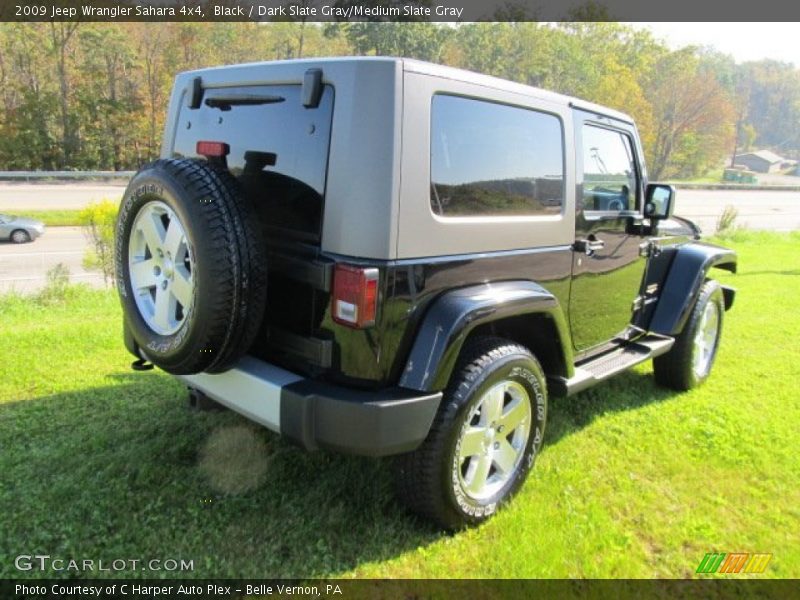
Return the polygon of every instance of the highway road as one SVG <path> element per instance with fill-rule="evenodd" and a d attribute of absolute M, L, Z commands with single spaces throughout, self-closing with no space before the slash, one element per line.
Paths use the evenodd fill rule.
<path fill-rule="evenodd" d="M 696 221 L 705 232 L 712 232 L 719 216 L 728 204 L 739 210 L 738 223 L 751 229 L 768 229 L 781 231 L 800 229 L 800 191 L 716 190 L 695 190 L 683 189 L 678 191 L 676 214 Z M 33 183 L 10 183 L 0 182 L 0 211 L 6 212 L 48 209 L 80 209 L 92 201 L 107 199 L 118 202 L 126 188 L 121 184 L 87 183 L 41 184 Z"/>
<path fill-rule="evenodd" d="M 800 191 L 718 190 L 678 190 L 676 214 L 693 220 L 707 233 L 713 233 L 717 220 L 727 205 L 735 207 L 738 212 L 737 224 L 748 228 L 783 231 L 800 229 Z M 16 245 L 0 242 L 0 292 L 12 288 L 25 291 L 41 288 L 46 270 L 60 261 L 69 267 L 73 281 L 86 281 L 93 285 L 102 285 L 102 278 L 94 273 L 86 273 L 81 264 L 87 241 L 78 228 L 50 228 L 42 238 L 30 244 Z M 118 184 L 90 183 L 41 184 L 0 182 L 0 212 L 51 209 L 79 209 L 94 201 L 106 198 L 118 202 L 126 188 Z"/>
<path fill-rule="evenodd" d="M 125 185 L 98 182 L 86 183 L 30 183 L 0 182 L 0 211 L 7 212 L 29 210 L 81 209 L 91 202 L 106 199 L 119 202 L 125 190 Z"/>
<path fill-rule="evenodd" d="M 736 224 L 751 229 L 761 229 L 779 231 L 787 231 L 800 229 L 800 191 L 719 190 L 700 190 L 678 189 L 675 214 L 695 221 L 705 233 L 714 233 L 717 220 L 727 206 L 733 206 L 738 212 Z"/>
<path fill-rule="evenodd" d="M 101 274 L 84 270 L 81 263 L 88 243 L 83 231 L 78 227 L 47 228 L 45 235 L 31 243 L 23 244 L 15 244 L 8 242 L 0 242 L 0 293 L 14 290 L 25 293 L 38 290 L 45 284 L 47 270 L 61 262 L 69 269 L 71 282 L 84 282 L 96 287 L 102 287 L 104 283 Z"/>

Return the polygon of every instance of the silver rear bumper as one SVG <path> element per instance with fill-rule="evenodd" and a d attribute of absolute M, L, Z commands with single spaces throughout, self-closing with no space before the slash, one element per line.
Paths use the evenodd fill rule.
<path fill-rule="evenodd" d="M 301 381 L 302 377 L 273 365 L 251 357 L 245 357 L 237 363 L 236 367 L 219 374 L 209 374 L 205 373 L 176 376 L 189 387 L 199 390 L 219 403 L 276 432 L 281 433 L 281 396 L 284 386 Z"/>

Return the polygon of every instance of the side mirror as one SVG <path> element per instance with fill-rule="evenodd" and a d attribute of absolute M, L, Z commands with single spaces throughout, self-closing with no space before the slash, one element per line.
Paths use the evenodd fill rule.
<path fill-rule="evenodd" d="M 673 212 L 676 195 L 676 191 L 673 186 L 664 184 L 653 183 L 647 185 L 644 212 L 644 216 L 653 220 L 663 220 L 668 219 L 672 216 Z"/>

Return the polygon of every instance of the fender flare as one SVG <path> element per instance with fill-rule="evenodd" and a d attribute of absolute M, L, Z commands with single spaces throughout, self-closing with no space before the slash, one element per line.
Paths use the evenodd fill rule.
<path fill-rule="evenodd" d="M 710 244 L 693 242 L 677 248 L 668 272 L 662 284 L 658 302 L 649 326 L 651 332 L 666 335 L 677 335 L 683 328 L 707 276 L 709 270 L 713 267 L 720 268 L 735 273 L 737 269 L 737 256 L 735 251 Z M 731 288 L 724 288 L 726 310 L 732 305 L 735 291 Z"/>
<path fill-rule="evenodd" d="M 401 387 L 428 392 L 439 391 L 446 387 L 463 345 L 470 332 L 480 325 L 508 317 L 530 314 L 545 314 L 552 320 L 560 339 L 559 345 L 564 353 L 563 359 L 567 369 L 572 370 L 573 359 L 568 327 L 558 300 L 542 286 L 532 281 L 509 281 L 471 286 L 448 292 L 436 299 L 425 315 L 409 355 L 399 383 Z"/>

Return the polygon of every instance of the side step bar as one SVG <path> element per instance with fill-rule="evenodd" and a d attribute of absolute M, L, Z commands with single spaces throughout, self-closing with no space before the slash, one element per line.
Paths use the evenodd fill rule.
<path fill-rule="evenodd" d="M 627 342 L 608 352 L 576 365 L 574 375 L 570 378 L 558 377 L 549 379 L 549 385 L 552 396 L 571 396 L 634 366 L 647 360 L 668 352 L 674 344 L 674 338 L 656 335 L 649 335 L 632 342 Z"/>

